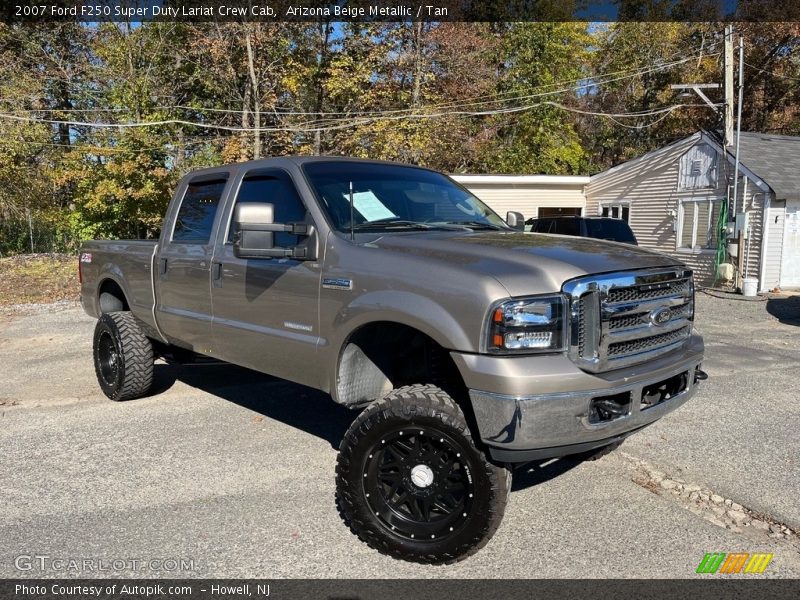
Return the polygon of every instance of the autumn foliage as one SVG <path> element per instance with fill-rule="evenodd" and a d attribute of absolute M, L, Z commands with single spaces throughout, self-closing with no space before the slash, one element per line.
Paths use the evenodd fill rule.
<path fill-rule="evenodd" d="M 292 154 L 335 154 L 405 161 L 450 172 L 584 174 L 595 172 L 701 128 L 719 127 L 719 116 L 696 99 L 678 99 L 670 83 L 722 81 L 722 25 L 711 23 L 633 23 L 611 24 L 559 23 L 320 23 L 190 23 L 0 25 L 0 253 L 27 251 L 29 225 L 47 229 L 54 250 L 68 249 L 88 237 L 152 237 L 159 233 L 160 219 L 176 180 L 192 168 L 269 156 Z M 799 133 L 800 64 L 797 60 L 798 30 L 797 24 L 743 24 L 736 29 L 746 42 L 743 130 Z"/>

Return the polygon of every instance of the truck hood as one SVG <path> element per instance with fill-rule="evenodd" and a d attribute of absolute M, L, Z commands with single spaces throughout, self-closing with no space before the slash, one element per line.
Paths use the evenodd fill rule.
<path fill-rule="evenodd" d="M 679 261 L 664 254 L 630 245 L 602 240 L 547 234 L 495 231 L 466 232 L 433 231 L 384 235 L 364 245 L 415 256 L 425 259 L 445 262 L 454 267 L 475 271 L 494 277 L 506 288 L 511 296 L 558 292 L 566 280 L 586 275 L 647 268 L 680 265 Z"/>

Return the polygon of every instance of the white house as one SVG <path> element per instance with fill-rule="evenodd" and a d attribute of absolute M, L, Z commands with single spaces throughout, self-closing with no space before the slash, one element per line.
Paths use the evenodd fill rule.
<path fill-rule="evenodd" d="M 722 202 L 733 188 L 735 158 L 731 148 L 725 151 L 716 135 L 708 132 L 699 132 L 593 176 L 586 188 L 586 214 L 614 216 L 628 221 L 641 245 L 674 255 L 693 267 L 700 282 L 709 283 L 713 280 L 717 243 L 715 226 Z M 759 279 L 759 290 L 800 287 L 800 137 L 794 137 L 742 132 L 741 137 L 738 191 L 735 206 L 730 206 L 728 221 L 745 221 L 747 234 L 743 247 L 742 276 Z"/>
<path fill-rule="evenodd" d="M 587 176 L 523 175 L 452 175 L 451 177 L 477 196 L 502 217 L 509 211 L 516 211 L 521 213 L 527 218 L 557 215 L 582 215 L 586 205 L 585 189 L 591 179 Z"/>

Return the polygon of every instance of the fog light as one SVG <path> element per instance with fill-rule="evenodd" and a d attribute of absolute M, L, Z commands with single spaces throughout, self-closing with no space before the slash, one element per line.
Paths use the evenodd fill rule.
<path fill-rule="evenodd" d="M 553 331 L 540 331 L 538 332 L 518 332 L 506 333 L 505 338 L 505 348 L 510 349 L 533 348 L 547 348 L 551 346 L 553 335 Z"/>

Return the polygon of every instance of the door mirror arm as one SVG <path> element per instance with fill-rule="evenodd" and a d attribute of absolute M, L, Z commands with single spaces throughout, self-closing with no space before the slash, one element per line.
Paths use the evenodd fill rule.
<path fill-rule="evenodd" d="M 295 222 L 284 224 L 274 222 L 274 205 L 266 203 L 240 203 L 234 209 L 233 221 L 234 227 L 233 247 L 234 255 L 238 258 L 290 258 L 298 260 L 315 260 L 315 252 L 306 244 L 298 245 L 288 248 L 276 247 L 274 241 L 274 233 L 286 233 L 311 238 L 314 234 L 314 226 L 303 222 Z"/>

